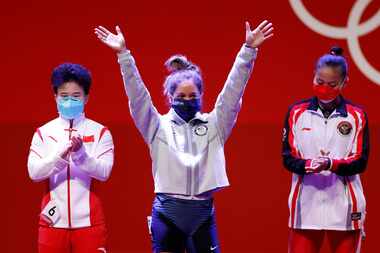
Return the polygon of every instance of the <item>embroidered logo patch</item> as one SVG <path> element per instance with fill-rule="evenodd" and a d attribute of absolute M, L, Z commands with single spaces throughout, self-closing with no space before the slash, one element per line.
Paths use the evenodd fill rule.
<path fill-rule="evenodd" d="M 206 125 L 200 125 L 196 127 L 194 131 L 195 131 L 195 134 L 199 136 L 203 136 L 207 134 L 208 128 Z"/>
<path fill-rule="evenodd" d="M 350 123 L 346 121 L 343 121 L 339 123 L 337 127 L 338 131 L 343 135 L 348 135 L 350 134 L 352 130 L 352 126 L 351 123 Z"/>
<path fill-rule="evenodd" d="M 351 220 L 354 221 L 362 219 L 361 218 L 361 212 L 354 212 L 356 213 L 352 213 L 351 216 Z"/>

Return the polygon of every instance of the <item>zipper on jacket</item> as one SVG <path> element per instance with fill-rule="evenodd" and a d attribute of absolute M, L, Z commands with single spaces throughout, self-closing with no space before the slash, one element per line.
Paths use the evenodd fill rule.
<path fill-rule="evenodd" d="M 189 149 L 190 153 L 192 156 L 194 155 L 192 141 L 192 127 L 189 123 L 187 127 L 187 128 L 189 140 Z M 195 193 L 195 184 L 194 175 L 195 171 L 193 163 L 191 163 L 191 174 L 190 172 L 191 180 L 191 195 L 192 197 Z"/>
<path fill-rule="evenodd" d="M 323 147 L 323 151 L 328 152 L 328 154 L 330 153 L 326 148 L 328 145 L 330 140 L 328 140 L 326 139 L 328 131 L 328 123 L 332 118 L 332 117 L 336 115 L 335 113 L 331 113 L 328 118 L 323 117 L 324 123 L 325 124 L 324 131 L 324 138 Z M 323 155 L 325 154 L 320 154 Z"/>
<path fill-rule="evenodd" d="M 328 138 L 327 140 L 328 134 L 328 124 L 334 114 L 335 113 L 331 113 L 328 118 L 323 117 L 324 123 L 325 125 L 324 129 L 323 144 L 323 151 L 324 153 L 320 155 L 326 156 L 329 156 L 330 153 L 331 152 L 326 149 L 328 145 L 330 140 Z M 323 221 L 322 223 L 325 227 L 326 221 L 326 217 L 330 216 L 329 215 L 326 211 L 325 205 L 326 201 L 326 197 L 324 192 L 321 192 L 320 196 L 322 204 L 322 211 L 323 215 L 322 219 Z M 325 187 L 326 185 L 326 184 L 325 180 L 323 180 L 324 184 Z"/>
<path fill-rule="evenodd" d="M 67 169 L 67 195 L 68 213 L 68 225 L 70 229 L 71 227 L 71 206 L 70 189 L 70 179 L 71 175 L 70 170 L 71 170 L 70 166 L 70 162 Z M 73 120 L 70 120 L 69 133 L 69 141 L 71 140 L 73 128 Z"/>
<path fill-rule="evenodd" d="M 193 153 L 192 146 L 191 129 L 191 125 L 188 123 L 185 124 L 185 125 L 187 148 L 187 152 L 192 155 Z M 193 196 L 194 192 L 193 187 L 194 182 L 193 177 L 193 166 L 190 162 L 190 166 L 187 167 L 188 171 L 188 180 L 187 180 L 189 185 L 188 190 L 188 194 L 191 196 Z M 189 130 L 190 128 L 190 132 Z"/>

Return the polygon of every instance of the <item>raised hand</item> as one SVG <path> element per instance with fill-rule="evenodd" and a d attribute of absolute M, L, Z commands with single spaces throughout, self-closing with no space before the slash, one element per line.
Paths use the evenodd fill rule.
<path fill-rule="evenodd" d="M 124 37 L 119 26 L 116 26 L 116 34 L 111 33 L 111 32 L 104 27 L 102 26 L 98 26 L 98 27 L 94 29 L 94 31 L 97 36 L 101 42 L 102 42 L 114 50 L 119 53 L 125 51 L 126 49 L 126 45 Z"/>
<path fill-rule="evenodd" d="M 246 24 L 246 45 L 250 47 L 255 48 L 262 44 L 264 41 L 273 36 L 273 32 L 274 28 L 273 29 L 272 23 L 270 23 L 266 20 L 262 21 L 252 32 L 249 22 L 246 21 L 245 26 Z"/>

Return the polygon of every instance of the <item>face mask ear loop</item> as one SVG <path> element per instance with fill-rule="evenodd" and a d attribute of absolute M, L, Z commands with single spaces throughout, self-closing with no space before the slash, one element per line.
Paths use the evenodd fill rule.
<path fill-rule="evenodd" d="M 174 100 L 174 96 L 172 94 L 168 94 L 169 104 L 170 106 L 172 104 Z"/>
<path fill-rule="evenodd" d="M 342 89 L 346 86 L 348 79 L 347 75 L 341 82 L 341 83 L 338 85 L 342 87 Z"/>

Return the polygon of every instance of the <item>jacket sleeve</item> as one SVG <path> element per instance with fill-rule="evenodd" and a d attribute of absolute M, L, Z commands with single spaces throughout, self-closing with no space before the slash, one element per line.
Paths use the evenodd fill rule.
<path fill-rule="evenodd" d="M 76 152 L 71 152 L 71 158 L 75 165 L 92 177 L 98 180 L 102 181 L 106 181 L 109 177 L 112 169 L 114 158 L 114 147 L 112 137 L 110 131 L 106 129 L 100 133 L 99 140 L 95 150 L 94 155 L 90 155 L 87 153 L 84 145 Z"/>
<path fill-rule="evenodd" d="M 65 146 L 61 147 L 47 155 L 46 154 L 44 139 L 40 129 L 37 129 L 33 137 L 30 149 L 27 163 L 29 176 L 32 180 L 37 182 L 46 179 L 55 174 L 66 168 L 69 163 L 68 161 L 60 157 L 60 153 L 61 154 L 65 148 Z"/>
<path fill-rule="evenodd" d="M 136 66 L 135 61 L 129 51 L 119 54 L 118 55 L 118 62 L 119 62 L 125 90 L 129 100 L 129 105 L 131 114 L 136 126 L 142 135 L 145 141 L 148 145 L 152 142 L 158 129 L 161 115 L 157 111 L 152 102 L 151 97 L 147 89 L 142 80 L 138 70 Z"/>
<path fill-rule="evenodd" d="M 367 116 L 365 112 L 361 112 L 358 121 L 357 131 L 356 131 L 353 145 L 353 149 L 350 156 L 346 158 L 342 159 L 332 159 L 331 167 L 331 171 L 341 176 L 350 176 L 364 172 L 367 166 L 368 159 L 369 155 L 369 131 L 368 120 Z"/>
<path fill-rule="evenodd" d="M 229 136 L 234 125 L 241 107 L 242 97 L 247 83 L 251 75 L 253 67 L 257 54 L 257 49 L 250 48 L 244 45 L 243 45 L 238 54 L 228 76 L 223 88 L 216 101 L 214 109 L 211 113 L 216 117 L 216 122 L 218 130 L 221 136 L 222 141 L 225 142 Z"/>
<path fill-rule="evenodd" d="M 282 149 L 283 166 L 289 171 L 303 176 L 306 172 L 305 167 L 310 164 L 310 160 L 302 159 L 298 150 L 296 141 L 294 127 L 295 123 L 293 109 L 291 106 L 285 118 L 284 126 L 283 130 Z"/>

